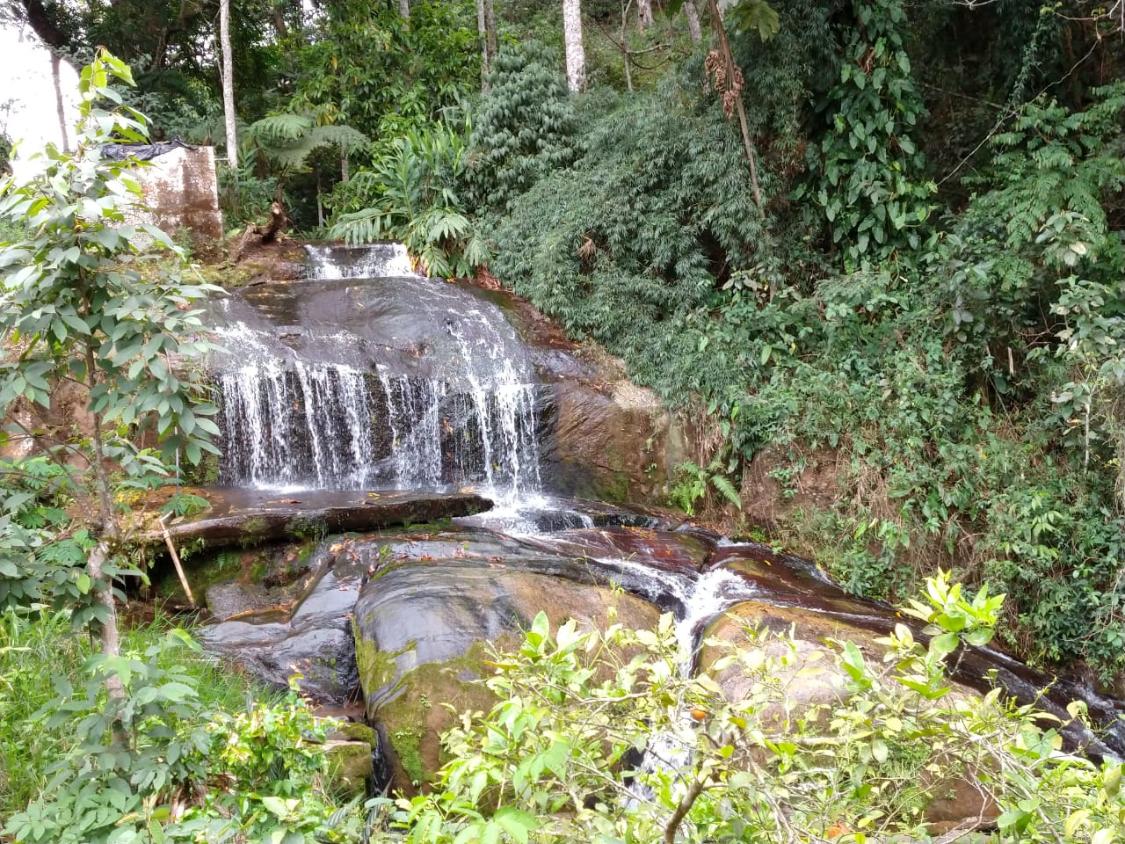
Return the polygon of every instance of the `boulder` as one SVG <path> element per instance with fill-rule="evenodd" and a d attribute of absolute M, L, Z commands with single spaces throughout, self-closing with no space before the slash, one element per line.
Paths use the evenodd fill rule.
<path fill-rule="evenodd" d="M 814 614 L 799 608 L 775 606 L 763 603 L 748 601 L 738 604 L 712 622 L 705 631 L 704 641 L 715 639 L 732 644 L 741 649 L 752 648 L 762 650 L 765 656 L 776 658 L 791 654 L 791 661 L 772 675 L 781 684 L 793 706 L 791 712 L 776 711 L 770 714 L 783 720 L 793 713 L 802 712 L 819 705 L 831 706 L 841 700 L 846 690 L 846 676 L 835 664 L 836 651 L 828 642 L 829 638 L 853 641 L 868 660 L 880 662 L 885 649 L 874 641 L 879 634 L 830 616 Z M 714 677 L 730 700 L 741 700 L 749 695 L 757 679 L 745 675 L 736 663 Z M 792 633 L 793 649 L 776 636 L 752 642 L 745 637 L 744 627 L 762 628 L 776 634 Z M 723 652 L 716 645 L 706 645 L 700 655 L 700 669 L 707 670 Z"/>
<path fill-rule="evenodd" d="M 341 703 L 354 698 L 358 694 L 354 641 L 351 634 L 350 614 L 359 593 L 360 578 L 328 570 L 324 566 L 312 576 L 303 597 L 295 601 L 286 598 L 279 603 L 261 600 L 256 590 L 247 590 L 254 598 L 253 606 L 239 612 L 234 604 L 227 605 L 228 620 L 201 628 L 197 635 L 206 650 L 235 662 L 266 683 L 285 688 L 293 675 L 300 674 L 300 691 L 321 702 Z M 288 596 L 289 591 L 278 591 L 273 594 Z M 207 593 L 211 601 L 213 589 Z"/>
<path fill-rule="evenodd" d="M 389 570 L 365 584 L 355 611 L 356 657 L 369 720 L 377 724 L 386 744 L 394 787 L 409 792 L 428 783 L 441 764 L 440 734 L 456 720 L 444 703 L 456 710 L 488 711 L 493 702 L 490 692 L 476 680 L 489 673 L 484 665 L 488 643 L 499 646 L 515 645 L 538 611 L 545 610 L 555 626 L 572 617 L 586 627 L 605 624 L 612 606 L 619 620 L 629 627 L 652 627 L 658 619 L 660 610 L 640 598 L 603 588 L 505 566 L 488 567 L 471 562 L 446 560 L 439 563 L 403 565 Z"/>
<path fill-rule="evenodd" d="M 326 739 L 324 749 L 328 762 L 328 774 L 337 791 L 348 797 L 364 795 L 368 790 L 368 785 L 376 776 L 375 756 L 378 745 L 377 732 L 365 724 L 343 721 Z"/>
<path fill-rule="evenodd" d="M 850 641 L 855 644 L 869 664 L 881 664 L 886 648 L 876 641 L 879 633 L 833 616 L 794 607 L 779 607 L 756 602 L 742 602 L 712 622 L 706 631 L 705 638 L 731 642 L 741 649 L 754 648 L 768 658 L 788 657 L 783 665 L 772 669 L 770 679 L 780 683 L 785 692 L 786 706 L 769 706 L 760 716 L 764 722 L 784 730 L 798 718 L 807 717 L 817 707 L 823 707 L 818 714 L 820 721 L 828 720 L 834 705 L 843 701 L 847 694 L 847 677 L 836 661 L 837 650 L 828 640 Z M 972 776 L 951 772 L 943 777 L 928 776 L 925 785 L 931 797 L 922 814 L 934 833 L 956 828 L 974 828 L 996 819 L 999 810 L 985 788 L 979 787 Z M 729 699 L 740 700 L 751 694 L 759 678 L 746 675 L 735 663 L 719 672 L 715 678 Z M 776 634 L 791 634 L 792 645 L 776 637 L 750 642 L 745 636 L 744 627 L 764 629 Z M 723 650 L 712 644 L 704 648 L 700 658 L 700 668 L 705 671 L 721 656 Z M 975 692 L 963 686 L 955 686 L 954 695 L 975 696 Z"/>

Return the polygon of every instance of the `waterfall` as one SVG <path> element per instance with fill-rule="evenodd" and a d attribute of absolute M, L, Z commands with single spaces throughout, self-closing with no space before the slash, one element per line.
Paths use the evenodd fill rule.
<path fill-rule="evenodd" d="M 498 308 L 465 289 L 411 275 L 405 251 L 399 244 L 383 244 L 367 249 L 309 246 L 311 279 L 267 285 L 237 294 L 224 304 L 216 333 L 224 351 L 216 360 L 216 383 L 221 405 L 220 424 L 224 439 L 220 479 L 226 485 L 270 489 L 428 489 L 477 484 L 500 502 L 511 504 L 540 489 L 537 386 L 519 338 Z"/>
<path fill-rule="evenodd" d="M 410 257 L 404 245 L 400 243 L 383 243 L 359 247 L 335 245 L 307 245 L 305 249 L 308 259 L 308 278 L 326 280 L 360 278 L 416 277 Z"/>

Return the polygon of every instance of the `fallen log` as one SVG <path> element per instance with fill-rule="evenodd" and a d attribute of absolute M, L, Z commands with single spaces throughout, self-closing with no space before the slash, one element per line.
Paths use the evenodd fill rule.
<path fill-rule="evenodd" d="M 336 533 L 368 531 L 397 526 L 428 523 L 450 518 L 473 515 L 491 509 L 492 501 L 472 493 L 387 493 L 383 494 L 311 492 L 288 498 L 265 500 L 259 493 L 258 500 L 223 500 L 222 493 L 217 493 L 211 511 L 198 518 L 167 526 L 168 536 L 177 547 L 195 550 L 201 546 L 209 550 L 233 546 L 250 546 L 274 541 L 302 539 Z M 166 543 L 164 530 L 146 531 L 138 536 L 139 544 L 153 548 L 157 553 Z M 229 495 L 241 497 L 246 493 L 232 491 Z"/>

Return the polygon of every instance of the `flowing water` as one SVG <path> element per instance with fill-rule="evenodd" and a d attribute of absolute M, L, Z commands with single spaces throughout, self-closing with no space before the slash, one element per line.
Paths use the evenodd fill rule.
<path fill-rule="evenodd" d="M 498 308 L 463 289 L 413 275 L 401 244 L 384 244 L 367 251 L 339 247 L 311 247 L 308 280 L 269 284 L 239 292 L 222 303 L 217 334 L 223 350 L 215 359 L 224 447 L 220 477 L 225 485 L 258 489 L 435 489 L 474 484 L 505 503 L 540 491 L 537 383 L 517 336 Z"/>
<path fill-rule="evenodd" d="M 573 505 L 550 497 L 550 474 L 543 465 L 541 444 L 550 436 L 542 401 L 548 386 L 538 382 L 530 353 L 501 309 L 473 289 L 417 276 L 402 245 L 383 244 L 364 249 L 330 246 L 309 247 L 308 278 L 293 282 L 276 282 L 243 289 L 219 303 L 213 316 L 222 350 L 213 360 L 223 439 L 222 483 L 247 490 L 441 490 L 473 486 L 497 503 L 491 512 L 455 521 L 466 536 L 493 535 L 541 559 L 582 561 L 563 575 L 616 584 L 675 614 L 682 671 L 693 671 L 702 629 L 713 619 L 740 602 L 750 600 L 827 615 L 869 630 L 888 631 L 897 619 L 891 608 L 854 599 L 819 575 L 810 563 L 778 556 L 762 546 L 736 544 L 683 525 L 588 502 Z M 963 681 L 985 683 L 989 670 L 1020 701 L 1034 700 L 1046 679 L 999 653 L 976 649 L 962 657 Z M 1063 714 L 1066 700 L 1083 697 L 1103 723 L 1112 722 L 1121 707 L 1073 684 L 1064 684 L 1039 703 Z M 1125 724 L 1107 734 L 1108 748 L 1125 750 Z M 653 757 L 681 758 L 686 749 L 669 745 Z M 519 558 L 489 558 L 491 564 L 521 565 Z M 1086 741 L 1103 753 L 1107 745 Z"/>

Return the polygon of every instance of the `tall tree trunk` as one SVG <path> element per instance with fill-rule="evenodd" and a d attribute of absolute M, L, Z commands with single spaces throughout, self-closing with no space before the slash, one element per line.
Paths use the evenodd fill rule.
<path fill-rule="evenodd" d="M 230 34 L 230 0 L 220 0 L 220 35 L 222 59 L 222 86 L 225 120 L 227 156 L 228 164 L 233 171 L 238 169 L 238 151 L 234 89 L 232 52 Z"/>
<path fill-rule="evenodd" d="M 498 53 L 498 33 L 495 14 L 494 4 L 494 0 L 484 0 L 485 22 L 485 39 L 490 59 L 490 68 Z"/>
<path fill-rule="evenodd" d="M 68 136 L 68 130 L 65 106 L 61 83 L 61 58 L 55 50 L 51 50 L 51 63 L 52 81 L 54 89 L 57 118 L 61 135 L 62 147 L 63 151 L 67 153 L 71 152 Z"/>
<path fill-rule="evenodd" d="M 488 19 L 486 5 L 486 0 L 476 0 L 477 21 L 481 52 L 481 91 L 487 91 L 489 86 L 489 77 L 491 70 L 491 64 L 492 54 L 490 50 L 490 43 L 488 33 Z"/>
<path fill-rule="evenodd" d="M 411 15 L 410 8 L 410 4 L 409 0 L 399 0 L 399 11 L 402 18 L 409 20 Z"/>
<path fill-rule="evenodd" d="M 92 582 L 97 601 L 104 609 L 105 618 L 101 625 L 101 642 L 103 655 L 112 658 L 120 656 L 120 642 L 112 580 L 105 578 L 103 569 L 118 538 L 118 532 L 108 475 L 106 471 L 102 429 L 103 421 L 100 413 L 94 412 L 92 439 L 94 451 L 93 466 L 100 524 L 97 543 L 87 560 L 87 573 Z M 85 351 L 86 381 L 92 395 L 96 392 L 98 385 L 94 346 L 88 345 Z M 125 696 L 123 684 L 118 674 L 110 673 L 106 677 L 107 694 L 114 703 L 120 702 Z M 123 738 L 119 729 L 115 728 L 114 733 L 119 740 Z"/>
<path fill-rule="evenodd" d="M 683 9 L 686 17 L 691 40 L 696 43 L 700 42 L 702 38 L 702 33 L 699 12 L 694 0 L 683 0 Z"/>
<path fill-rule="evenodd" d="M 721 13 L 716 0 L 708 0 L 708 7 L 718 44 L 720 58 L 726 69 L 724 74 L 726 91 L 732 93 L 734 109 L 738 118 L 742 142 L 748 162 L 753 196 L 756 205 L 761 209 L 762 201 L 757 172 L 756 153 L 749 131 L 747 118 L 740 85 L 741 75 L 734 61 Z"/>
<path fill-rule="evenodd" d="M 644 30 L 652 26 L 654 22 L 652 4 L 652 0 L 638 0 L 638 23 L 640 28 Z"/>
<path fill-rule="evenodd" d="M 580 0 L 563 0 L 563 18 L 567 81 L 569 90 L 573 93 L 581 91 L 585 86 L 586 79 L 585 56 L 583 41 Z"/>

